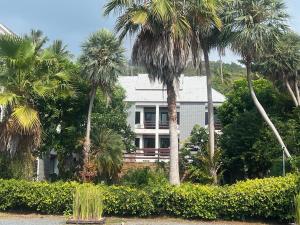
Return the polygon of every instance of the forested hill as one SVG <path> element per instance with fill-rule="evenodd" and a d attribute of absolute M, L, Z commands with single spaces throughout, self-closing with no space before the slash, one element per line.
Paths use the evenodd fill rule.
<path fill-rule="evenodd" d="M 235 63 L 222 63 L 223 76 L 223 80 L 221 74 L 221 65 L 220 61 L 210 61 L 211 71 L 213 75 L 213 88 L 214 88 L 224 94 L 230 90 L 233 82 L 234 81 L 241 78 L 246 76 L 246 71 L 244 67 L 239 64 Z M 191 61 L 190 63 L 188 63 L 187 67 L 184 72 L 185 76 L 198 76 L 200 75 L 205 76 L 204 64 L 201 68 L 201 73 L 199 69 L 200 68 L 196 68 L 192 65 Z M 130 64 L 128 64 L 127 68 L 127 72 L 123 74 L 126 75 L 130 74 L 135 75 L 141 73 L 146 73 L 145 69 L 142 67 L 134 66 L 130 66 Z"/>

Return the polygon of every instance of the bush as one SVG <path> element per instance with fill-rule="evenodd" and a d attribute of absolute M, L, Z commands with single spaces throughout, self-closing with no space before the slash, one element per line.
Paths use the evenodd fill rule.
<path fill-rule="evenodd" d="M 135 187 L 150 186 L 160 185 L 168 183 L 165 172 L 161 169 L 152 170 L 148 167 L 144 167 L 146 168 L 133 169 L 129 170 L 122 178 L 121 182 L 123 185 L 127 185 Z"/>
<path fill-rule="evenodd" d="M 297 192 L 297 176 L 293 175 L 289 175 L 284 177 L 249 180 L 229 186 L 220 187 L 204 185 L 184 184 L 179 187 L 174 187 L 166 184 L 153 186 L 136 188 L 125 186 L 110 186 L 98 185 L 103 194 L 104 212 L 105 215 L 127 216 L 139 216 L 162 215 L 199 219 L 245 219 L 249 218 L 262 219 L 271 219 L 285 221 L 292 221 L 294 218 L 294 198 Z M 50 214 L 61 214 L 72 209 L 72 198 L 74 191 L 79 184 L 74 182 L 66 183 L 59 182 L 50 184 L 42 182 L 32 182 L 12 180 L 0 180 L 0 210 L 27 210 Z"/>

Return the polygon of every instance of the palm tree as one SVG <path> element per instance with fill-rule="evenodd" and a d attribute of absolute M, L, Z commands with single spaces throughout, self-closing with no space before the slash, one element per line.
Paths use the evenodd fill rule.
<path fill-rule="evenodd" d="M 1 124 L 0 141 L 2 150 L 9 150 L 13 153 L 19 149 L 35 149 L 40 145 L 42 128 L 37 107 L 37 99 L 41 97 L 46 97 L 57 96 L 67 88 L 69 77 L 64 71 L 53 69 L 57 68 L 55 56 L 48 53 L 46 54 L 42 51 L 36 52 L 36 45 L 32 40 L 11 35 L 2 35 L 0 38 L 0 59 L 3 64 L 3 68 L 0 75 L 0 84 L 4 87 L 4 91 L 0 95 L 0 105 L 5 106 L 6 110 L 3 122 Z"/>
<path fill-rule="evenodd" d="M 187 6 L 188 16 L 193 32 L 193 38 L 194 42 L 192 50 L 193 54 L 192 55 L 199 58 L 200 54 L 200 48 L 203 52 L 205 65 L 205 69 L 207 80 L 207 87 L 208 109 L 208 119 L 209 141 L 209 154 L 212 161 L 214 157 L 215 145 L 215 138 L 214 115 L 214 111 L 212 95 L 212 77 L 210 69 L 209 54 L 210 50 L 217 45 L 217 37 L 220 31 L 222 24 L 221 20 L 216 9 L 221 7 L 214 1 L 190 0 Z M 214 168 L 211 168 L 211 174 L 214 178 L 214 182 L 217 183 L 217 174 Z"/>
<path fill-rule="evenodd" d="M 123 152 L 125 147 L 121 136 L 115 133 L 113 130 L 101 128 L 97 129 L 92 133 L 92 141 L 93 139 L 92 148 L 92 154 L 96 164 L 99 175 L 104 179 L 109 182 L 111 182 L 116 179 L 122 167 L 123 163 Z"/>
<path fill-rule="evenodd" d="M 232 4 L 230 1 L 226 7 L 228 13 L 225 17 L 226 24 L 225 28 L 232 33 L 230 34 L 231 40 L 231 47 L 233 51 L 241 55 L 242 59 L 245 63 L 246 67 L 248 84 L 251 96 L 256 107 L 265 121 L 271 128 L 287 157 L 291 157 L 289 152 L 284 143 L 279 133 L 262 106 L 256 96 L 252 83 L 251 65 L 257 58 L 260 55 L 267 50 L 271 43 L 276 43 L 281 34 L 287 29 L 285 22 L 286 22 L 287 16 L 284 3 L 280 0 L 235 0 Z"/>
<path fill-rule="evenodd" d="M 124 55 L 124 50 L 121 45 L 121 43 L 109 30 L 103 29 L 91 35 L 89 39 L 82 45 L 82 55 L 80 59 L 80 62 L 82 66 L 82 70 L 84 75 L 91 85 L 90 100 L 88 111 L 87 121 L 86 128 L 86 135 L 84 145 L 84 163 L 85 167 L 89 161 L 89 156 L 91 145 L 90 135 L 91 131 L 91 124 L 92 110 L 98 87 L 102 91 L 104 95 L 109 96 L 111 92 L 113 87 L 117 81 L 118 76 L 121 72 L 121 70 L 124 65 L 125 60 Z"/>
<path fill-rule="evenodd" d="M 32 29 L 29 34 L 26 34 L 24 38 L 32 41 L 36 48 L 36 51 L 40 51 L 47 41 L 49 40 L 48 37 L 44 36 L 44 33 L 40 30 L 36 30 Z"/>
<path fill-rule="evenodd" d="M 105 7 L 105 15 L 117 10 L 121 15 L 117 18 L 116 30 L 119 32 L 121 40 L 127 34 L 131 34 L 138 33 L 132 51 L 132 61 L 135 63 L 145 67 L 149 75 L 150 80 L 159 80 L 167 90 L 167 98 L 169 118 L 170 148 L 170 170 L 169 179 L 171 184 L 176 185 L 180 185 L 178 158 L 178 141 L 176 103 L 176 89 L 181 74 L 185 68 L 189 53 L 189 41 L 190 27 L 184 13 L 183 1 L 175 0 L 159 0 L 136 1 L 126 0 L 122 1 L 116 0 L 110 0 Z"/>
<path fill-rule="evenodd" d="M 298 78 L 297 73 L 300 63 L 300 36 L 292 32 L 289 32 L 280 38 L 280 39 L 271 50 L 267 52 L 262 56 L 259 59 L 255 69 L 265 75 L 274 82 L 278 81 L 284 85 L 285 85 L 287 90 L 291 97 L 296 107 L 300 105 Z M 291 83 L 293 84 L 291 87 Z"/>

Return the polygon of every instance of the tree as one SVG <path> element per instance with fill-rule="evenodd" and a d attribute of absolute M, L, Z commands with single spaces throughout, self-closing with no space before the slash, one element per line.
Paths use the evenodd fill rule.
<path fill-rule="evenodd" d="M 226 28 L 227 29 L 225 33 L 230 33 L 231 42 L 230 44 L 233 51 L 241 55 L 242 59 L 245 63 L 247 71 L 247 77 L 249 89 L 254 103 L 261 115 L 273 132 L 286 156 L 290 158 L 291 156 L 278 131 L 270 119 L 262 105 L 258 100 L 253 87 L 252 83 L 251 64 L 257 59 L 261 53 L 265 52 L 270 45 L 270 43 L 276 43 L 276 41 L 286 29 L 286 23 L 287 16 L 284 3 L 280 0 L 237 0 L 232 3 L 230 1 L 227 6 L 229 13 L 225 16 Z"/>
<path fill-rule="evenodd" d="M 283 35 L 277 43 L 267 52 L 260 56 L 258 61 L 255 65 L 254 69 L 259 72 L 263 74 L 268 78 L 278 85 L 285 86 L 294 103 L 296 107 L 300 105 L 299 89 L 298 80 L 298 71 L 300 63 L 300 38 L 298 34 L 291 32 L 286 33 L 288 34 Z"/>
<path fill-rule="evenodd" d="M 179 185 L 178 146 L 177 120 L 176 105 L 176 90 L 179 78 L 185 67 L 189 52 L 189 41 L 190 27 L 184 13 L 183 2 L 178 0 L 148 1 L 135 1 L 127 0 L 123 1 L 111 0 L 105 5 L 105 14 L 107 15 L 113 11 L 118 11 L 121 15 L 117 18 L 116 30 L 119 32 L 121 40 L 127 34 L 138 33 L 132 51 L 132 60 L 135 64 L 139 64 L 145 68 L 149 75 L 150 80 L 158 80 L 167 88 L 167 97 L 169 117 L 170 149 L 170 174 L 169 179 L 171 184 L 175 185 Z"/>
<path fill-rule="evenodd" d="M 209 52 L 212 48 L 216 46 L 219 41 L 217 37 L 221 28 L 222 24 L 217 11 L 217 8 L 221 6 L 214 1 L 205 1 L 193 0 L 188 2 L 188 16 L 191 26 L 193 32 L 192 45 L 193 46 L 192 50 L 194 58 L 198 58 L 201 56 L 200 49 L 203 51 L 205 65 L 205 69 L 207 80 L 207 87 L 208 109 L 208 119 L 209 141 L 209 153 L 212 162 L 214 155 L 215 148 L 215 144 L 214 111 L 212 95 L 212 78 L 209 59 Z M 215 182 L 217 184 L 217 179 L 216 172 L 211 167 L 211 174 L 214 174 Z M 194 59 L 195 62 L 201 60 Z"/>
<path fill-rule="evenodd" d="M 98 87 L 108 98 L 110 94 L 117 81 L 117 76 L 121 73 L 121 69 L 125 61 L 124 58 L 124 50 L 121 46 L 121 42 L 115 38 L 115 36 L 107 30 L 103 29 L 91 35 L 91 37 L 83 44 L 82 49 L 82 55 L 80 59 L 80 62 L 82 66 L 83 73 L 87 80 L 89 80 L 91 87 L 89 109 L 88 107 L 88 112 L 86 128 L 86 135 L 84 145 L 84 171 L 89 163 L 89 156 L 91 143 L 90 139 L 92 112 L 94 102 Z"/>
<path fill-rule="evenodd" d="M 35 43 L 31 39 L 19 37 L 12 35 L 2 35 L 0 38 L 0 57 L 3 64 L 3 71 L 0 76 L 0 83 L 4 88 L 4 92 L 0 94 L 0 104 L 6 107 L 4 120 L 1 124 L 0 143 L 1 149 L 9 151 L 13 154 L 18 150 L 33 150 L 40 146 L 42 130 L 39 112 L 37 109 L 37 98 L 43 97 L 46 98 L 68 93 L 71 89 L 68 84 L 69 76 L 65 71 L 58 69 L 58 62 L 54 54 L 42 50 L 38 51 Z"/>
<path fill-rule="evenodd" d="M 270 175 L 275 175 L 270 171 L 274 164 L 274 160 L 278 160 L 282 161 L 282 154 L 275 138 L 271 131 L 258 112 L 253 102 L 249 92 L 246 79 L 242 79 L 234 82 L 232 89 L 226 96 L 227 100 L 223 105 L 218 108 L 218 115 L 223 125 L 222 134 L 220 140 L 220 146 L 223 152 L 223 160 L 224 179 L 226 183 L 230 183 L 249 178 L 261 178 Z M 300 134 L 296 130 L 297 122 L 291 124 L 290 118 L 295 121 L 298 117 L 291 115 L 292 109 L 292 102 L 288 99 L 286 95 L 280 92 L 273 86 L 271 82 L 265 79 L 258 79 L 253 82 L 257 96 L 261 103 L 268 111 L 272 119 L 280 130 L 286 143 L 291 151 L 295 156 L 299 154 L 296 137 Z"/>
<path fill-rule="evenodd" d="M 209 135 L 207 130 L 199 125 L 195 125 L 191 132 L 190 137 L 186 141 L 183 146 L 180 153 L 180 160 L 181 168 L 183 172 L 182 180 L 186 180 L 191 181 L 196 183 L 209 184 L 217 184 L 219 181 L 222 174 L 221 167 L 222 163 L 221 159 L 222 154 L 220 149 L 216 149 L 215 153 L 212 159 L 211 158 L 208 146 L 209 142 Z M 212 175 L 212 169 L 216 173 Z M 217 182 L 215 181 L 217 177 Z"/>

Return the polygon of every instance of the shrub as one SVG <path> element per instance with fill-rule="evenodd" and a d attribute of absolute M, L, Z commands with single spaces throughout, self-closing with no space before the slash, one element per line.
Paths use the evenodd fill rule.
<path fill-rule="evenodd" d="M 153 186 L 160 185 L 168 183 L 165 172 L 161 169 L 152 170 L 148 167 L 144 167 L 146 168 L 133 169 L 129 170 L 122 178 L 121 182 L 122 184 L 136 187 L 149 186 Z"/>
<path fill-rule="evenodd" d="M 292 221 L 294 218 L 294 199 L 297 192 L 297 176 L 293 175 L 289 175 L 285 177 L 258 179 L 239 182 L 233 185 L 221 187 L 204 185 L 184 184 L 178 187 L 171 186 L 167 184 L 152 186 L 135 188 L 127 186 L 109 186 L 99 185 L 98 187 L 103 195 L 104 215 L 129 216 L 136 216 L 165 215 L 187 218 L 202 219 L 245 219 L 249 218 L 266 219 L 271 219 L 285 221 Z M 32 182 L 12 180 L 0 180 L 0 210 L 18 209 L 27 210 L 51 214 L 61 214 L 72 209 L 72 197 L 75 190 L 80 184 L 74 182 L 66 183 L 57 182 L 59 183 Z"/>

